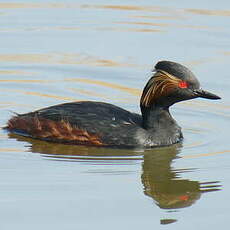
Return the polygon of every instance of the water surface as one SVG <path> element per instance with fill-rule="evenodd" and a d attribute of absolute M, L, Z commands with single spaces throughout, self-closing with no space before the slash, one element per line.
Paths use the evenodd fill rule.
<path fill-rule="evenodd" d="M 210 229 L 225 228 L 230 211 L 228 199 L 230 188 L 230 162 L 229 125 L 230 113 L 229 74 L 228 67 L 230 60 L 229 38 L 230 34 L 229 28 L 230 6 L 227 0 L 219 2 L 201 1 L 184 2 L 178 1 L 117 1 L 43 1 L 16 1 L 0 1 L 0 115 L 0 126 L 4 126 L 14 112 L 23 113 L 47 106 L 70 101 L 89 100 L 110 102 L 131 111 L 139 113 L 139 100 L 142 89 L 151 74 L 154 64 L 160 60 L 169 60 L 179 62 L 189 67 L 199 78 L 203 88 L 214 92 L 222 97 L 221 101 L 196 100 L 179 103 L 172 108 L 172 114 L 182 127 L 185 139 L 181 145 L 147 150 L 123 150 L 54 144 L 23 138 L 0 130 L 0 182 L 1 190 L 0 203 L 1 229 L 8 229 L 121 229 L 160 228 L 177 229 Z"/>

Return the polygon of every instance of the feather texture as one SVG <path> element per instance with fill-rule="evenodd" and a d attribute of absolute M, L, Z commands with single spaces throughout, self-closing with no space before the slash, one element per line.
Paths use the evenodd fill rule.
<path fill-rule="evenodd" d="M 160 70 L 158 70 L 150 80 L 149 80 L 144 89 L 141 98 L 141 105 L 147 107 L 148 107 L 155 102 L 154 101 L 163 96 L 164 96 L 168 95 L 171 91 L 177 87 L 181 81 L 180 79 L 164 71 Z"/>
<path fill-rule="evenodd" d="M 63 120 L 58 122 L 36 116 L 30 117 L 32 116 L 14 116 L 9 120 L 6 128 L 13 131 L 17 130 L 21 132 L 25 133 L 25 135 L 30 136 L 37 139 L 53 141 L 58 142 L 72 143 L 88 145 L 95 145 L 104 146 L 99 136 L 91 133 L 87 131 L 76 127 L 71 125 L 68 121 Z"/>

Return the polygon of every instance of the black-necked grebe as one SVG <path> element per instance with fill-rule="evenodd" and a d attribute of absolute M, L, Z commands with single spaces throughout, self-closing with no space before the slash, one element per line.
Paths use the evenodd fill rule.
<path fill-rule="evenodd" d="M 42 140 L 63 143 L 83 145 L 107 146 L 126 147 L 149 147 L 170 145 L 181 141 L 183 137 L 181 129 L 171 115 L 168 108 L 174 103 L 199 97 L 210 99 L 220 99 L 220 97 L 201 89 L 199 82 L 191 71 L 183 65 L 174 62 L 166 61 L 161 61 L 156 64 L 153 75 L 147 83 L 144 89 L 141 97 L 140 104 L 142 115 L 133 113 L 111 104 L 100 102 L 85 101 L 60 104 L 28 113 L 15 116 L 9 120 L 6 129 L 20 135 Z"/>

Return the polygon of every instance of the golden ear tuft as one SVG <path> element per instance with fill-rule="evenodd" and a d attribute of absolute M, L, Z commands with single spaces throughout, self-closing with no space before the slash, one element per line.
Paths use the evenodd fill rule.
<path fill-rule="evenodd" d="M 172 90 L 176 88 L 181 81 L 180 79 L 164 71 L 160 70 L 158 70 L 150 80 L 149 80 L 144 89 L 141 98 L 141 105 L 147 107 L 148 107 L 155 102 L 154 101 L 162 96 L 165 96 L 169 94 Z"/>

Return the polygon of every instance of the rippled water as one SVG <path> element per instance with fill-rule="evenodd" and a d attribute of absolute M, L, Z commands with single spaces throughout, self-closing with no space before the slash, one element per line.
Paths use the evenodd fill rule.
<path fill-rule="evenodd" d="M 230 6 L 227 0 L 211 2 L 207 1 L 141 1 L 81 1 L 18 1 L 0 1 L 0 115 L 0 126 L 4 126 L 9 118 L 13 115 L 12 111 L 23 113 L 47 106 L 75 100 L 95 100 L 109 102 L 135 112 L 139 112 L 139 97 L 155 63 L 163 59 L 179 62 L 189 67 L 199 78 L 203 87 L 221 96 L 222 101 L 211 101 L 199 99 L 176 104 L 172 109 L 173 116 L 183 128 L 185 139 L 182 145 L 146 150 L 122 150 L 53 144 L 12 135 L 0 129 L 0 182 L 1 190 L 0 203 L 1 229 L 117 229 L 159 228 L 164 224 L 170 229 L 211 229 L 221 228 L 225 230 L 230 210 L 228 199 L 230 188 L 230 160 L 229 125 L 230 113 L 229 74 L 228 67 L 230 60 L 229 38 L 230 34 L 229 26 Z"/>

